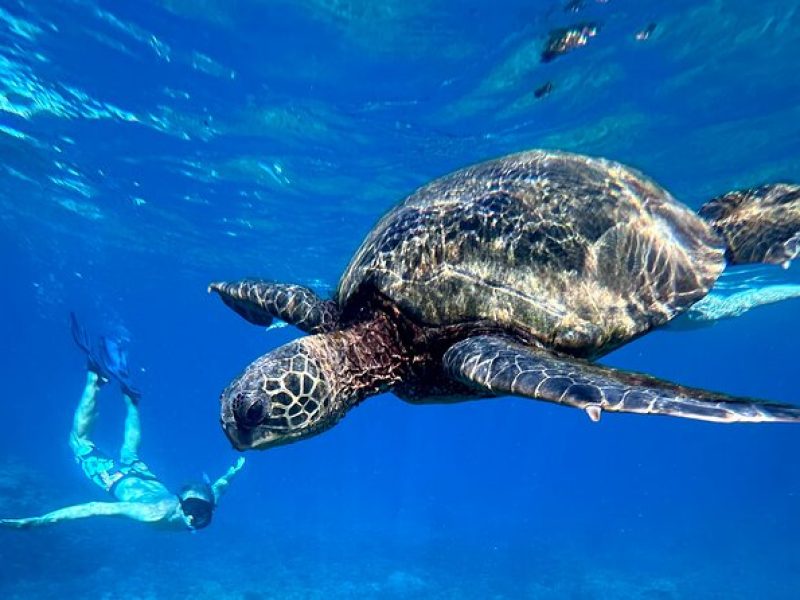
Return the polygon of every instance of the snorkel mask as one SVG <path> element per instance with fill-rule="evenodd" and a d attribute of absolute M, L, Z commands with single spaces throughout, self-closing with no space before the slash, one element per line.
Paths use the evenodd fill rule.
<path fill-rule="evenodd" d="M 201 529 L 209 525 L 211 521 L 215 507 L 215 501 L 213 491 L 207 483 L 202 484 L 189 484 L 183 487 L 178 495 L 180 506 L 184 516 L 184 520 L 189 528 L 193 530 Z"/>

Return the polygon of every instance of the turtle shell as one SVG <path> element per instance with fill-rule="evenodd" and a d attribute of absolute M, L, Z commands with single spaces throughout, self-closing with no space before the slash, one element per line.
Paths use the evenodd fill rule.
<path fill-rule="evenodd" d="M 359 288 L 368 286 L 392 300 L 407 316 L 422 325 L 433 327 L 483 321 L 530 337 L 548 346 L 577 355 L 599 355 L 669 320 L 705 296 L 725 266 L 723 243 L 711 227 L 657 184 L 636 171 L 612 161 L 559 152 L 531 151 L 495 159 L 454 172 L 422 187 L 386 214 L 367 236 L 342 276 L 336 297 L 342 307 L 357 301 Z"/>

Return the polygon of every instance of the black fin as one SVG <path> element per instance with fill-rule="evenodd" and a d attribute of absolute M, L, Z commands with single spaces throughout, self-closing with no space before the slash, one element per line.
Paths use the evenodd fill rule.
<path fill-rule="evenodd" d="M 93 347 L 91 340 L 85 328 L 80 324 L 75 313 L 70 311 L 70 325 L 72 336 L 76 344 L 82 352 L 86 355 L 87 361 L 87 369 L 97 374 L 100 379 L 107 382 L 110 378 L 110 374 L 104 366 L 102 361 Z"/>
<path fill-rule="evenodd" d="M 100 336 L 98 347 L 93 344 L 86 330 L 79 322 L 74 312 L 70 312 L 70 325 L 73 338 L 78 346 L 87 357 L 87 369 L 97 374 L 103 384 L 113 378 L 118 381 L 123 392 L 130 397 L 134 403 L 138 403 L 141 393 L 130 381 L 127 363 L 127 353 L 120 347 L 119 343 L 104 336 Z"/>
<path fill-rule="evenodd" d="M 130 380 L 127 361 L 127 351 L 123 349 L 118 341 L 101 336 L 99 357 L 100 363 L 103 369 L 119 382 L 122 391 L 126 395 L 137 405 L 142 393 L 135 387 Z"/>
<path fill-rule="evenodd" d="M 82 351 L 87 354 L 91 354 L 91 342 L 85 329 L 79 322 L 75 313 L 70 311 L 70 327 L 72 336 L 75 342 Z"/>

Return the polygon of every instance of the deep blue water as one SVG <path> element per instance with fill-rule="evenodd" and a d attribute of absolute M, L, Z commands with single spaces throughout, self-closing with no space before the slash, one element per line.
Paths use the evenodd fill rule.
<path fill-rule="evenodd" d="M 68 335 L 67 312 L 78 311 L 91 329 L 128 337 L 135 381 L 143 391 L 144 460 L 173 487 L 206 471 L 215 478 L 237 458 L 218 426 L 218 393 L 246 363 L 295 335 L 289 327 L 265 332 L 241 320 L 205 291 L 208 281 L 251 275 L 302 283 L 329 294 L 347 261 L 375 220 L 395 202 L 431 178 L 473 162 L 527 148 L 555 148 L 614 158 L 645 171 L 693 208 L 718 193 L 767 181 L 800 181 L 800 11 L 795 2 L 772 0 L 585 1 L 582 12 L 567 12 L 560 1 L 176 0 L 129 2 L 3 0 L 0 4 L 0 377 L 5 384 L 0 410 L 0 517 L 37 515 L 66 504 L 104 499 L 75 466 L 66 439 L 84 380 L 84 363 Z M 800 589 L 800 428 L 790 425 L 723 425 L 630 415 L 608 415 L 596 425 L 579 412 L 528 400 L 510 398 L 448 406 L 412 406 L 388 394 L 367 401 L 329 432 L 300 443 L 246 456 L 249 462 L 224 499 L 211 527 L 195 535 L 162 533 L 133 522 L 93 520 L 28 531 L 0 530 L 0 598 L 636 598 L 799 598 Z M 726 392 L 797 403 L 799 300 L 791 300 L 698 331 L 652 333 L 604 359 L 610 364 Z M 586 46 L 546 64 L 538 60 L 549 30 L 582 22 L 601 24 Z M 119 443 L 123 412 L 119 394 L 111 385 L 101 393 L 102 415 L 96 438 L 112 452 Z M 764 277 L 799 283 L 800 271 L 759 270 Z M 633 39 L 649 22 L 657 25 L 649 40 Z M 537 99 L 533 91 L 550 81 L 553 93 Z"/>

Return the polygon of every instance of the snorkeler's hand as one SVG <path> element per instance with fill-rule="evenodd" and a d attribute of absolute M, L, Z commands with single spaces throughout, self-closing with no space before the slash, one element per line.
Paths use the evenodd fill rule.
<path fill-rule="evenodd" d="M 216 500 L 218 501 L 222 494 L 225 492 L 234 476 L 241 470 L 245 462 L 244 457 L 239 457 L 235 464 L 228 469 L 226 473 L 215 482 L 212 486 Z"/>
<path fill-rule="evenodd" d="M 33 519 L 0 519 L 0 526 L 5 527 L 21 529 L 33 527 L 34 521 Z"/>

